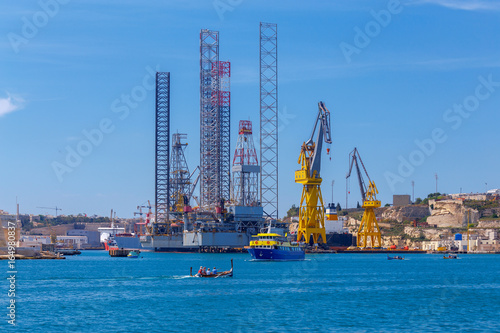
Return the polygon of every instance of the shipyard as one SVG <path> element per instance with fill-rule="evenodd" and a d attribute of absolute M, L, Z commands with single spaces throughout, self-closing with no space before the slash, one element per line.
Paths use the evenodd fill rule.
<path fill-rule="evenodd" d="M 85 1 L 2 1 L 0 80 L 0 261 L 4 278 L 0 285 L 1 331 L 44 332 L 445 332 L 499 332 L 498 303 L 500 296 L 500 198 L 498 128 L 500 121 L 500 45 L 496 31 L 500 30 L 500 0 L 260 1 L 223 0 L 203 1 Z"/>
<path fill-rule="evenodd" d="M 170 120 L 177 114 L 171 108 L 171 72 L 157 72 L 148 66 L 141 84 L 112 102 L 111 110 L 124 120 L 149 89 L 155 91 L 154 197 L 138 205 L 133 219 L 119 219 L 112 208 L 109 218 L 90 219 L 106 223 L 85 223 L 87 216 L 71 217 L 75 228 L 63 228 L 59 233 L 50 227 L 37 233 L 36 225 L 47 225 L 40 220 L 56 223 L 67 215 L 58 215 L 59 207 L 35 207 L 56 212 L 54 216 L 30 215 L 21 221 L 18 203 L 16 216 L 2 211 L 5 241 L 11 246 L 16 241 L 18 257 L 64 259 L 64 255 L 76 255 L 82 249 L 121 249 L 130 251 L 223 253 L 236 252 L 246 253 L 254 237 L 266 232 L 284 237 L 287 241 L 300 243 L 308 253 L 413 253 L 470 251 L 494 253 L 500 252 L 498 233 L 500 222 L 495 220 L 487 229 L 480 219 L 486 206 L 492 217 L 498 216 L 500 190 L 486 188 L 483 194 L 442 194 L 438 192 L 438 177 L 435 173 L 436 189 L 424 200 L 408 195 L 393 195 L 393 202 L 382 206 L 375 181 L 371 179 L 357 147 L 350 151 L 345 181 L 345 208 L 341 209 L 340 200 L 334 196 L 335 179 L 331 180 L 331 203 L 322 197 L 322 158 L 332 160 L 331 152 L 335 134 L 332 130 L 332 114 L 322 100 L 317 103 L 317 115 L 308 119 L 313 124 L 311 135 L 304 134 L 294 179 L 302 188 L 302 194 L 292 206 L 282 219 L 278 214 L 278 153 L 280 145 L 278 138 L 278 24 L 261 22 L 259 26 L 259 53 L 260 97 L 259 127 L 248 120 L 238 120 L 238 131 L 231 131 L 231 61 L 221 61 L 220 53 L 225 47 L 220 42 L 219 31 L 201 29 L 199 36 L 199 128 L 191 124 L 188 129 L 199 131 L 199 165 L 189 165 L 185 154 L 191 134 L 170 130 L 178 125 Z M 66 164 L 53 163 L 55 173 L 60 180 L 76 166 L 116 128 L 111 119 L 102 119 L 97 128 L 82 132 L 87 140 L 74 149 L 66 147 Z M 442 131 L 433 131 L 433 139 L 416 143 L 428 155 L 434 151 L 437 143 L 442 142 Z M 459 206 L 459 212 L 444 210 L 448 223 L 432 224 L 431 220 L 443 216 L 437 207 L 446 203 Z M 351 195 L 351 175 L 355 178 L 353 187 L 358 187 L 357 208 L 348 208 Z M 495 81 L 479 78 L 486 90 L 493 91 Z M 29 225 L 30 232 L 23 233 L 23 225 Z M 455 243 L 467 237 L 467 245 Z M 309 113 L 313 116 L 315 107 L 311 105 Z M 259 146 L 255 145 L 254 134 L 258 138 Z M 407 211 L 400 211 L 405 207 L 415 207 Z M 395 177 L 388 184 L 394 186 Z M 463 222 L 454 223 L 457 218 Z"/>

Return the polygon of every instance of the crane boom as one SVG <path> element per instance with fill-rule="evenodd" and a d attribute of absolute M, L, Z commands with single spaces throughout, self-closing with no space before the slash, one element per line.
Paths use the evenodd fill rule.
<path fill-rule="evenodd" d="M 189 195 L 188 199 L 187 197 L 188 203 L 189 201 L 193 195 L 194 192 L 197 184 L 200 178 L 201 174 L 198 174 L 198 175 L 194 182 L 193 182 L 191 190 L 189 194 Z"/>
<path fill-rule="evenodd" d="M 366 199 L 366 195 L 367 189 L 363 178 L 359 167 L 358 159 L 362 166 L 369 181 L 371 181 L 369 176 L 365 168 L 358 151 L 357 148 L 353 148 L 355 149 L 349 154 L 350 165 L 348 175 L 347 173 L 346 178 L 347 180 L 350 176 L 352 171 L 353 166 L 355 166 L 358 177 L 358 180 L 362 198 L 363 203 Z"/>
<path fill-rule="evenodd" d="M 312 140 L 313 137 L 319 122 L 321 122 L 316 139 L 316 144 L 314 148 L 314 153 L 312 157 L 310 172 L 310 177 L 314 176 L 314 171 L 316 171 L 316 176 L 319 177 L 320 175 L 321 161 L 321 155 L 323 139 L 327 143 L 331 143 L 330 113 L 322 101 L 318 102 L 318 114 L 315 120 L 315 122 L 311 136 L 307 142 L 306 140 L 306 145 L 314 145 L 314 142 Z"/>
<path fill-rule="evenodd" d="M 58 211 L 61 211 L 62 209 L 57 207 L 58 206 L 54 207 L 38 207 L 36 208 L 51 209 L 56 211 L 56 219 L 58 215 Z"/>

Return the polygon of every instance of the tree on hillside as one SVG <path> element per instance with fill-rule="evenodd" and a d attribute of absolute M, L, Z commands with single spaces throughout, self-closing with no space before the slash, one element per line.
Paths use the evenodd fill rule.
<path fill-rule="evenodd" d="M 337 212 L 338 212 L 342 210 L 340 203 L 337 203 L 336 208 Z"/>
<path fill-rule="evenodd" d="M 421 198 L 417 198 L 415 201 L 415 204 L 421 204 L 422 203 L 422 199 Z"/>
<path fill-rule="evenodd" d="M 358 210 L 360 208 L 362 207 L 360 205 L 358 200 L 357 205 Z"/>
<path fill-rule="evenodd" d="M 293 204 L 291 208 L 287 211 L 287 217 L 289 218 L 293 216 L 298 216 L 299 214 L 299 208 L 294 205 L 296 204 Z"/>

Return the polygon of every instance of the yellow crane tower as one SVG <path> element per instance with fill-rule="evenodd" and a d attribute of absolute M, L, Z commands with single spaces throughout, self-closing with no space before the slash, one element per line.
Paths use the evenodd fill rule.
<path fill-rule="evenodd" d="M 326 236 L 324 224 L 324 206 L 320 187 L 322 180 L 320 175 L 322 144 L 323 139 L 327 143 L 331 143 L 330 118 L 330 113 L 322 101 L 318 103 L 319 110 L 315 122 L 311 136 L 307 141 L 302 144 L 298 162 L 301 166 L 301 169 L 295 172 L 295 182 L 303 185 L 302 193 L 299 210 L 299 225 L 297 235 L 297 241 L 304 241 L 309 243 L 311 239 L 314 244 L 318 244 L 321 235 L 321 242 L 326 243 Z M 313 138 L 319 123 L 320 124 L 315 143 Z"/>
<path fill-rule="evenodd" d="M 370 178 L 362 161 L 357 148 L 356 148 L 349 154 L 350 167 L 346 179 L 350 177 L 353 166 L 355 166 L 357 172 L 359 184 L 363 201 L 363 208 L 365 209 L 360 226 L 358 230 L 357 239 L 357 246 L 360 248 L 365 248 L 369 247 L 374 248 L 381 248 L 381 234 L 374 211 L 374 208 L 381 207 L 381 202 L 376 199 L 376 194 L 379 193 L 375 184 Z M 368 188 L 367 189 L 360 170 L 359 164 L 361 164 L 369 182 Z"/>

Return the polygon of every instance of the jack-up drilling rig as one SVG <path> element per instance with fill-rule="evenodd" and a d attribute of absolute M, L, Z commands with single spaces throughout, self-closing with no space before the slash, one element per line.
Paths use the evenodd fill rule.
<path fill-rule="evenodd" d="M 349 156 L 350 165 L 346 180 L 350 177 L 354 165 L 358 176 L 359 185 L 363 202 L 362 208 L 365 210 L 362 219 L 357 236 L 357 246 L 360 248 L 377 248 L 381 247 L 381 234 L 374 211 L 374 208 L 381 207 L 381 202 L 376 199 L 376 194 L 379 193 L 375 184 L 370 178 L 363 163 L 357 148 L 354 149 Z M 369 183 L 367 188 L 360 169 L 359 164 L 362 166 Z"/>
<path fill-rule="evenodd" d="M 308 243 L 312 240 L 313 244 L 318 244 L 320 235 L 322 243 L 326 243 L 326 236 L 324 224 L 324 205 L 320 186 L 322 182 L 320 175 L 322 144 L 323 139 L 328 145 L 332 142 L 331 138 L 330 121 L 330 113 L 322 101 L 317 104 L 319 109 L 310 138 L 302 144 L 298 163 L 301 165 L 301 169 L 295 172 L 295 182 L 303 185 L 302 193 L 299 210 L 299 225 L 297 235 L 297 241 L 304 241 Z M 313 139 L 319 123 L 319 127 L 315 143 Z"/>

